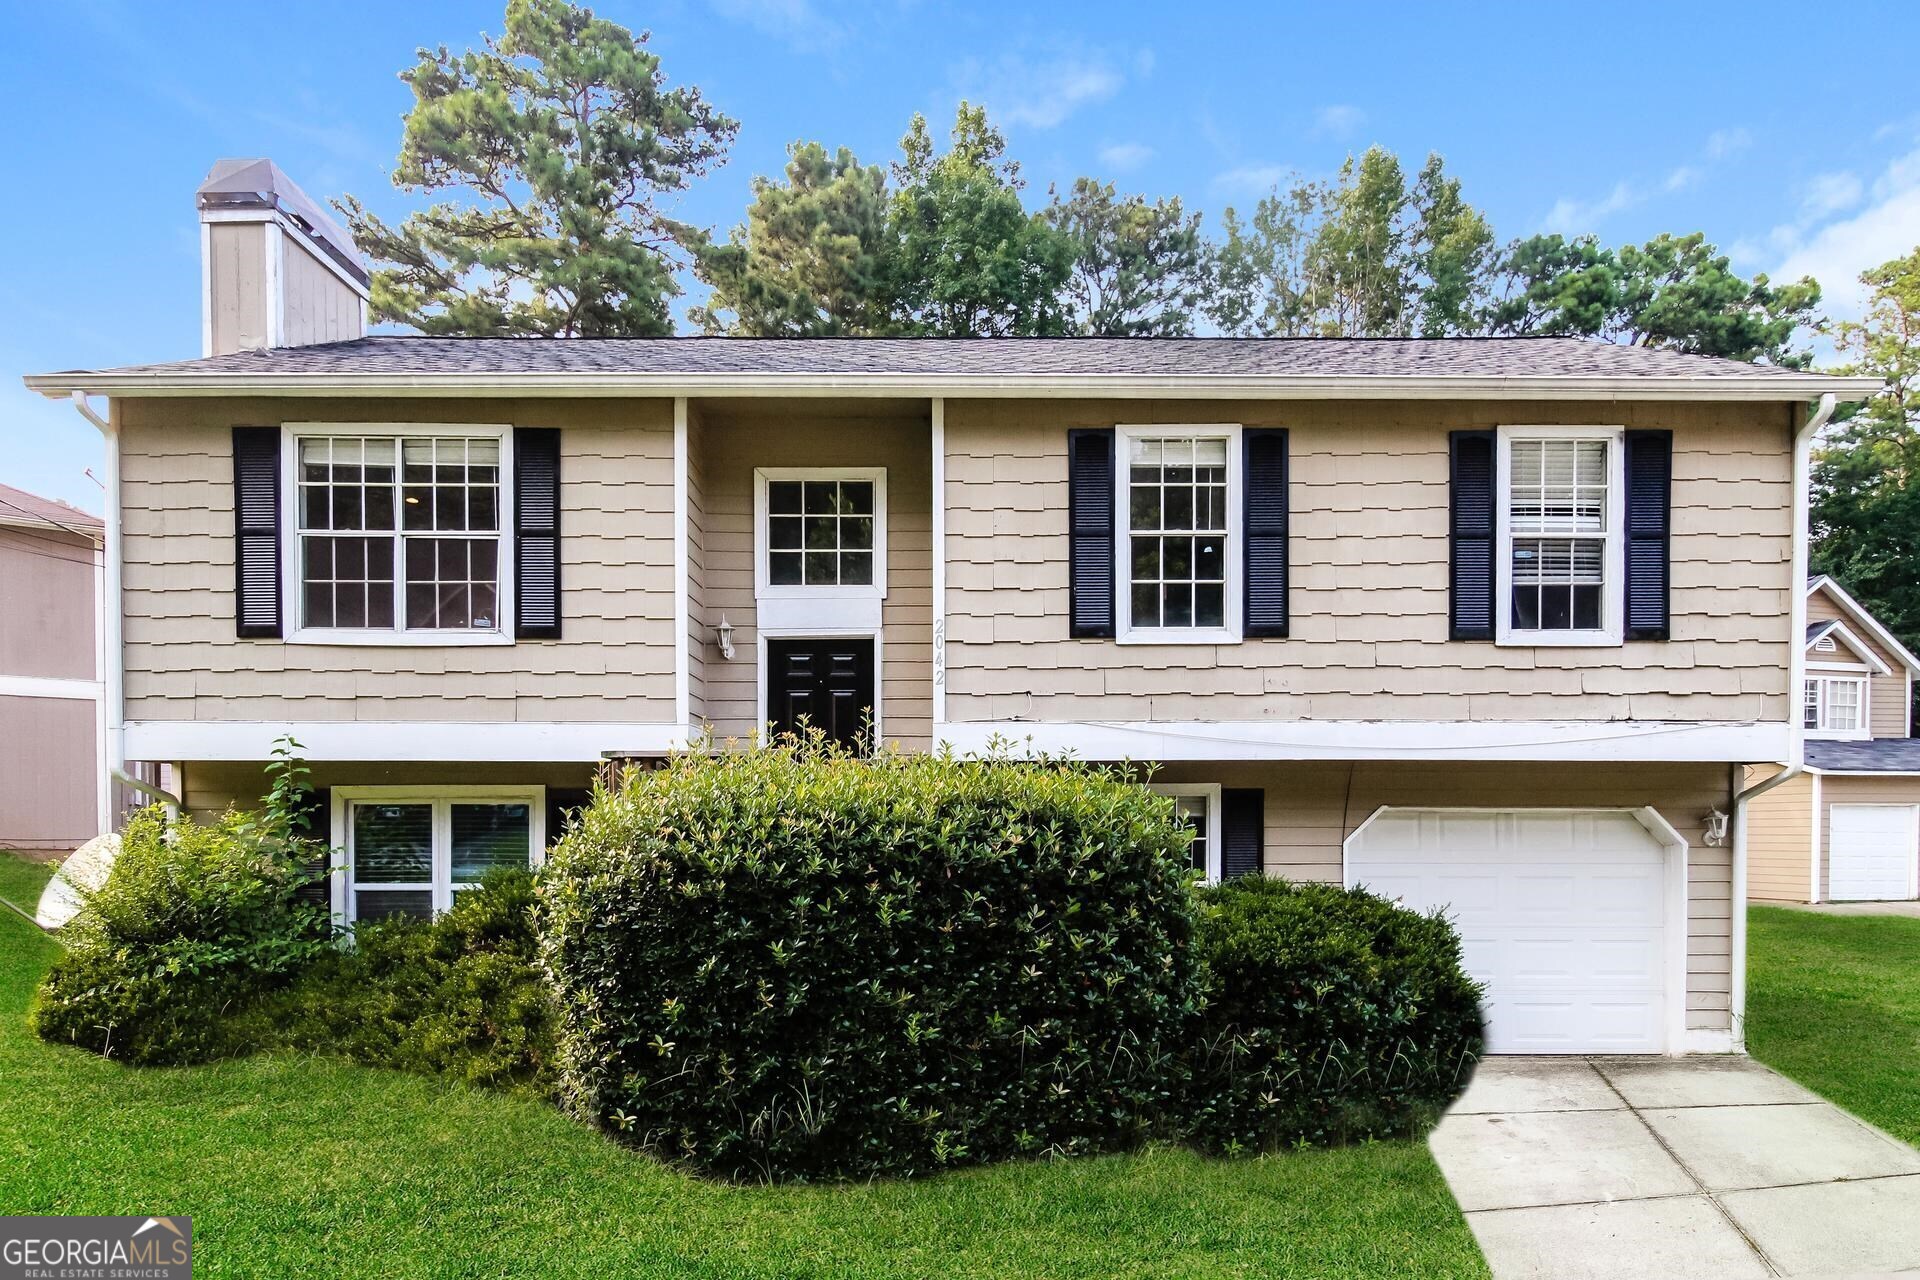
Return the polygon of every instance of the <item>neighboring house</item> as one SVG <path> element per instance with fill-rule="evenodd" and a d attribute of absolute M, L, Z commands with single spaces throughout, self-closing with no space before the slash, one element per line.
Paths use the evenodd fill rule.
<path fill-rule="evenodd" d="M 106 829 L 110 794 L 102 749 L 101 657 L 96 625 L 101 597 L 103 521 L 73 507 L 0 484 L 0 848 L 46 853 L 66 853 Z"/>
<path fill-rule="evenodd" d="M 190 811 L 256 798 L 271 740 L 292 732 L 327 793 L 342 918 L 436 911 L 495 864 L 535 860 L 605 758 L 662 756 L 712 731 L 722 742 L 808 717 L 838 738 L 975 752 L 989 747 L 1151 762 L 1194 826 L 1194 863 L 1206 872 L 1360 883 L 1455 915 L 1487 997 L 1495 1051 L 1721 1052 L 1738 1047 L 1744 938 L 1736 788 L 1748 763 L 1797 759 L 1804 543 L 1796 503 L 1810 435 L 1834 401 L 1879 384 L 1577 340 L 477 340 L 343 335 L 368 287 L 344 235 L 275 171 L 257 165 L 201 194 L 209 257 L 205 359 L 30 377 L 48 396 L 91 396 L 116 469 L 110 502 L 113 758 L 176 761 Z"/>
<path fill-rule="evenodd" d="M 1751 802 L 1749 897 L 1753 900 L 1799 902 L 1920 899 L 1920 741 L 1912 737 L 1913 680 L 1920 661 L 1833 579 L 1819 575 L 1806 583 L 1805 677 L 1803 683 L 1804 769 Z M 1780 773 L 1776 765 L 1750 771 L 1755 781 Z"/>

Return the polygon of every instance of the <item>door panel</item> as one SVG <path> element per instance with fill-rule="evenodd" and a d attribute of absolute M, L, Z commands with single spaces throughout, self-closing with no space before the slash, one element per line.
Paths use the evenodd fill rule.
<path fill-rule="evenodd" d="M 1913 897 L 1916 854 L 1916 808 L 1907 805 L 1833 804 L 1830 811 L 1830 844 L 1829 898 L 1837 901 L 1906 899 Z"/>
<path fill-rule="evenodd" d="M 874 701 L 874 641 L 869 637 L 846 639 L 768 639 L 767 644 L 767 718 L 776 733 L 797 732 L 806 726 L 818 728 L 836 743 L 862 750 L 869 748 L 868 725 Z"/>

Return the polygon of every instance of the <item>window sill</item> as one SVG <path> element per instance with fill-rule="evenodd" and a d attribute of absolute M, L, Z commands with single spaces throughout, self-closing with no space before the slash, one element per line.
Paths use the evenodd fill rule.
<path fill-rule="evenodd" d="M 1560 647 L 1612 648 L 1624 646 L 1622 637 L 1615 633 L 1600 631 L 1516 631 L 1501 633 L 1495 640 L 1496 646 L 1517 648 Z"/>
<path fill-rule="evenodd" d="M 1808 741 L 1872 741 L 1872 734 L 1867 730 L 1842 731 L 1828 730 L 1806 729 L 1803 734 Z"/>
<path fill-rule="evenodd" d="M 290 633 L 284 640 L 289 644 L 332 646 L 392 647 L 470 647 L 512 645 L 515 637 L 502 630 L 480 631 L 400 631 L 303 628 Z"/>
<path fill-rule="evenodd" d="M 1238 632 L 1223 628 L 1196 628 L 1192 629 L 1132 629 L 1118 636 L 1116 643 L 1123 645 L 1205 645 L 1238 644 L 1243 638 Z"/>

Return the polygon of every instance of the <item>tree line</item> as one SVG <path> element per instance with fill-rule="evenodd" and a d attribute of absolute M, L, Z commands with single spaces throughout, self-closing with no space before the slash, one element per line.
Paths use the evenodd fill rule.
<path fill-rule="evenodd" d="M 862 163 L 848 148 L 796 140 L 781 176 L 755 178 L 744 219 L 724 238 L 670 216 L 668 201 L 723 162 L 739 127 L 692 86 L 670 84 L 646 37 L 563 0 L 509 0 L 503 33 L 464 53 L 423 49 L 401 77 L 414 91 L 394 183 L 438 198 L 394 227 L 348 196 L 339 206 L 375 265 L 372 317 L 440 335 L 634 336 L 671 334 L 685 274 L 708 290 L 683 316 L 699 332 L 744 336 L 1345 336 L 1578 335 L 1799 367 L 1809 358 L 1795 338 L 1813 321 L 1819 286 L 1740 277 L 1700 232 L 1611 247 L 1592 236 L 1535 235 L 1502 243 L 1436 153 L 1411 174 L 1393 152 L 1373 146 L 1326 180 L 1293 179 L 1246 209 L 1224 208 L 1218 236 L 1178 197 L 1152 199 L 1085 176 L 1035 202 L 985 107 L 963 102 L 942 146 L 924 117 L 915 115 L 889 164 Z"/>

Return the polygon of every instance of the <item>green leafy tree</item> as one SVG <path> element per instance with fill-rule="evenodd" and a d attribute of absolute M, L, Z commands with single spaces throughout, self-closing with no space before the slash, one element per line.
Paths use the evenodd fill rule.
<path fill-rule="evenodd" d="M 1910 647 L 1920 647 L 1920 571 L 1916 571 L 1915 548 L 1920 547 L 1920 247 L 1913 252 L 1868 271 L 1859 278 L 1873 291 L 1865 319 L 1833 325 L 1828 330 L 1846 363 L 1835 372 L 1876 376 L 1887 382 L 1886 391 L 1843 412 L 1843 424 L 1817 445 L 1814 456 L 1811 518 L 1814 568 L 1832 575 Z"/>
<path fill-rule="evenodd" d="M 1216 287 L 1207 314 L 1222 331 L 1238 335 L 1395 337 L 1416 334 L 1439 336 L 1469 330 L 1479 323 L 1493 240 L 1486 218 L 1464 200 L 1458 180 L 1447 176 L 1441 157 L 1431 154 L 1411 185 L 1397 156 L 1377 146 L 1346 162 L 1333 182 L 1321 183 L 1295 179 L 1284 192 L 1276 187 L 1244 221 L 1230 207 L 1223 217 L 1225 236 L 1215 251 Z"/>
<path fill-rule="evenodd" d="M 1800 368 L 1810 363 L 1810 352 L 1792 346 L 1797 333 L 1811 324 L 1821 294 L 1811 278 L 1775 287 L 1764 274 L 1742 279 L 1701 232 L 1683 236 L 1663 234 L 1643 244 L 1609 249 L 1592 237 L 1537 236 L 1512 243 L 1495 266 L 1495 293 L 1483 311 L 1485 331 L 1497 334 L 1556 334 L 1603 338 L 1610 341 Z"/>
<path fill-rule="evenodd" d="M 818 142 L 790 144 L 784 183 L 756 176 L 746 222 L 735 229 L 730 242 L 700 249 L 695 272 L 712 290 L 709 300 L 689 313 L 706 333 L 754 336 L 833 336 L 884 334 L 893 327 L 889 287 L 893 245 L 887 172 L 882 166 L 863 166 L 845 147 L 830 155 Z"/>
<path fill-rule="evenodd" d="M 929 336 L 1027 336 L 1063 334 L 1068 328 L 1064 293 L 1073 264 L 1073 243 L 1039 214 L 1028 213 L 1021 201 L 1018 166 L 1005 157 L 1005 138 L 989 123 L 984 109 L 960 103 L 948 152 L 937 156 L 924 117 L 916 114 L 901 144 L 903 159 L 892 168 L 896 189 L 891 215 L 893 254 L 890 291 L 903 332 Z"/>
<path fill-rule="evenodd" d="M 577 336 L 667 334 L 676 265 L 705 241 L 701 232 L 666 216 L 658 197 L 684 188 L 722 160 L 738 126 L 706 102 L 697 87 L 669 87 L 647 37 L 561 0 L 508 0 L 504 34 L 462 54 L 420 49 L 417 64 L 400 76 L 415 93 L 393 182 L 403 190 L 461 194 L 465 200 L 436 203 L 393 228 L 350 197 L 340 205 L 360 246 L 378 264 L 372 287 L 372 316 L 435 334 Z"/>
<path fill-rule="evenodd" d="M 1065 200 L 1056 193 L 1045 214 L 1049 224 L 1069 239 L 1074 259 L 1066 289 L 1075 333 L 1093 336 L 1191 336 L 1195 314 L 1211 283 L 1211 259 L 1199 230 L 1200 214 L 1187 214 L 1178 197 L 1150 202 L 1140 195 L 1118 196 L 1113 185 L 1080 177 Z"/>

